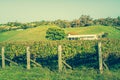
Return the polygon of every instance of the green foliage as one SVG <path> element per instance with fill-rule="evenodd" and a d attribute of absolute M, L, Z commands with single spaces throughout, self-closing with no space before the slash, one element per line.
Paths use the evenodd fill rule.
<path fill-rule="evenodd" d="M 58 19 L 59 20 L 56 20 L 55 19 L 54 24 L 62 28 L 66 28 L 71 27 L 71 26 L 70 22 L 66 20 L 62 20 Z"/>
<path fill-rule="evenodd" d="M 4 32 L 14 30 L 25 29 L 29 28 L 33 28 L 34 26 L 27 23 L 23 23 L 13 22 L 9 22 L 6 24 L 4 24 L 0 26 L 0 32 Z"/>
<path fill-rule="evenodd" d="M 48 30 L 46 32 L 46 38 L 50 40 L 61 40 L 65 38 L 65 34 L 64 30 L 57 28 L 48 28 Z"/>
<path fill-rule="evenodd" d="M 30 48 L 31 54 L 35 54 L 39 56 L 44 57 L 53 55 L 57 55 L 57 49 L 59 44 L 62 45 L 62 51 L 64 52 L 62 52 L 66 58 L 73 57 L 78 54 L 93 54 L 97 53 L 97 45 L 98 41 L 83 41 L 79 40 L 75 41 L 69 41 L 67 40 L 63 41 L 65 40 L 61 41 L 36 41 L 30 42 L 32 41 L 26 42 L 6 42 L 0 43 L 0 47 L 4 46 L 6 51 L 5 53 L 13 58 L 13 57 L 22 55 L 26 53 L 26 46 L 30 46 Z M 120 48 L 119 50 L 120 46 L 119 47 L 120 43 L 120 40 L 116 40 L 104 39 L 105 40 L 101 40 L 102 44 L 102 49 L 103 55 L 106 59 L 109 55 L 110 54 L 115 54 L 117 58 L 118 56 L 119 58 L 120 52 Z"/>

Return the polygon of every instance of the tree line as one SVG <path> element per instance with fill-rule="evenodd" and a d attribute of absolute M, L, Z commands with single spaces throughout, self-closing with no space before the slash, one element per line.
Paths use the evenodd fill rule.
<path fill-rule="evenodd" d="M 92 18 L 88 15 L 83 15 L 78 19 L 76 19 L 72 21 L 62 20 L 58 20 L 54 21 L 54 24 L 58 25 L 63 28 L 74 27 L 72 28 L 77 27 L 85 27 L 94 25 L 98 25 L 109 26 L 115 26 L 120 27 L 120 16 L 116 17 L 118 18 L 113 18 L 109 17 L 105 18 L 94 19 Z"/>
<path fill-rule="evenodd" d="M 116 17 L 117 18 L 113 18 L 109 17 L 105 18 L 94 19 L 92 18 L 88 15 L 81 15 L 81 17 L 77 19 L 71 20 L 73 21 L 63 20 L 59 19 L 54 21 L 44 21 L 46 20 L 31 22 L 27 23 L 13 22 L 9 22 L 5 24 L 0 24 L 0 32 L 8 31 L 12 30 L 23 29 L 31 28 L 43 25 L 56 25 L 62 28 L 68 28 L 73 27 L 71 28 L 80 27 L 86 27 L 94 25 L 98 25 L 109 26 L 115 26 L 120 27 L 120 16 Z"/>

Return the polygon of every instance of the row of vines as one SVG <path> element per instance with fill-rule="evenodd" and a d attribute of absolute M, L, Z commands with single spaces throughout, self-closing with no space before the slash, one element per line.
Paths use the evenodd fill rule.
<path fill-rule="evenodd" d="M 51 58 L 49 57 L 56 58 L 54 59 L 58 58 L 56 57 L 58 53 L 58 45 L 62 45 L 62 55 L 63 55 L 65 60 L 68 61 L 69 64 L 73 65 L 73 66 L 78 64 L 78 62 L 83 62 L 85 63 L 91 61 L 88 59 L 95 58 L 91 60 L 93 60 L 94 63 L 96 61 L 97 57 L 96 57 L 98 52 L 96 51 L 98 51 L 98 47 L 97 46 L 99 45 L 97 45 L 99 41 L 102 43 L 102 48 L 103 58 L 105 61 L 112 60 L 112 59 L 117 60 L 118 64 L 120 61 L 118 61 L 120 58 L 120 40 L 115 40 L 107 39 L 103 39 L 105 40 L 84 41 L 79 40 L 71 41 L 65 40 L 67 41 L 41 41 L 35 42 L 37 41 L 21 42 L 4 42 L 0 43 L 0 51 L 1 53 L 1 49 L 4 45 L 5 49 L 5 56 L 10 59 L 12 60 L 16 59 L 20 59 L 18 61 L 22 59 L 23 59 L 23 61 L 27 58 L 25 57 L 26 53 L 26 47 L 29 46 L 30 48 L 31 57 L 33 60 L 37 60 L 38 58 L 42 59 L 41 58 L 49 62 Z M 81 61 L 79 60 L 82 59 L 84 58 L 85 60 Z M 91 64 L 92 62 L 92 61 L 90 62 Z M 86 60 L 86 62 L 84 61 Z M 47 62 L 46 64 L 48 64 Z"/>

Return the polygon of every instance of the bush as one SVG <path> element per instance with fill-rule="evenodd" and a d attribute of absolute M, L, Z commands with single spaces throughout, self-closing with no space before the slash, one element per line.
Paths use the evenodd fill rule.
<path fill-rule="evenodd" d="M 65 34 L 64 30 L 57 28 L 48 28 L 48 30 L 46 32 L 46 38 L 50 40 L 61 40 L 65 38 Z"/>
<path fill-rule="evenodd" d="M 104 38 L 108 36 L 108 33 L 104 33 L 102 36 L 102 38 Z"/>

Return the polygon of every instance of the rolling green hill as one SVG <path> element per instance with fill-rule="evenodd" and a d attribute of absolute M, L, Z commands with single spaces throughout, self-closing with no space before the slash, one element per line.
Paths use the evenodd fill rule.
<path fill-rule="evenodd" d="M 51 27 L 59 27 L 57 26 L 51 26 L 47 25 L 49 26 L 40 26 L 35 28 L 31 28 L 24 30 L 9 31 L 0 33 L 0 42 L 7 41 L 29 41 L 33 40 L 36 41 L 43 40 L 47 40 L 45 39 L 46 31 L 47 29 Z M 103 32 L 108 33 L 108 38 L 120 39 L 120 30 L 116 29 L 112 27 L 100 26 L 91 26 L 89 27 L 72 28 L 64 28 L 66 34 L 70 33 L 75 34 L 98 34 Z"/>
<path fill-rule="evenodd" d="M 38 26 L 40 27 L 32 28 L 31 28 L 24 30 L 10 31 L 5 32 L 1 33 L 0 34 L 0 42 L 5 41 L 23 41 L 36 40 L 34 41 L 43 40 L 47 40 L 45 39 L 46 31 L 49 27 L 57 27 L 55 26 Z"/>
<path fill-rule="evenodd" d="M 108 38 L 119 39 L 120 39 L 120 30 L 114 28 L 109 26 L 110 27 L 106 26 L 89 26 L 91 27 L 87 27 L 73 28 L 66 28 L 65 31 L 67 33 L 71 33 L 75 34 L 73 33 L 78 34 L 99 34 L 105 32 L 103 33 L 108 33 Z"/>

